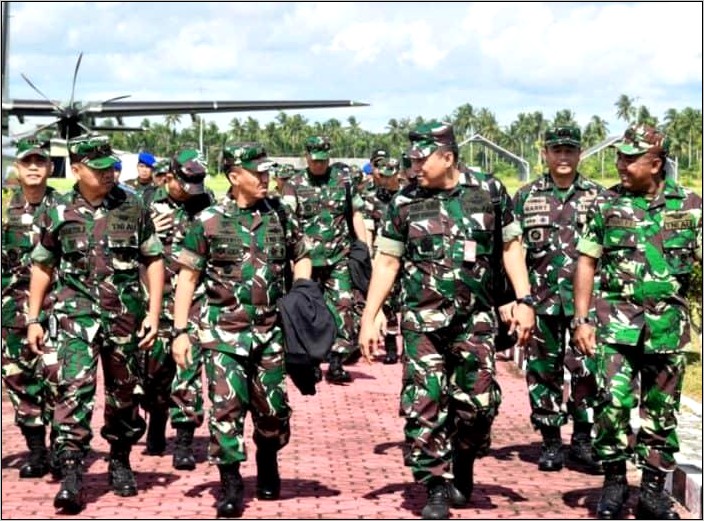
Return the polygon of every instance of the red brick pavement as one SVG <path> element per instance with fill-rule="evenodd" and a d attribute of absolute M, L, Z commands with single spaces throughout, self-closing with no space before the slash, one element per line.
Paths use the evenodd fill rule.
<path fill-rule="evenodd" d="M 349 368 L 356 381 L 344 387 L 321 383 L 315 396 L 302 396 L 291 383 L 288 388 L 293 409 L 291 443 L 281 452 L 282 496 L 280 500 L 267 502 L 254 498 L 256 468 L 252 457 L 241 466 L 245 484 L 245 518 L 418 518 L 425 499 L 424 489 L 412 483 L 410 471 L 402 465 L 401 446 L 403 421 L 398 417 L 398 395 L 400 388 L 400 365 L 388 366 L 379 363 L 369 366 L 361 362 Z M 530 427 L 525 382 L 509 362 L 499 362 L 499 377 L 505 398 L 495 425 L 492 454 L 476 463 L 476 484 L 470 509 L 452 509 L 452 518 L 540 518 L 551 519 L 593 518 L 603 477 L 583 473 L 570 464 L 559 473 L 542 473 L 537 470 L 540 438 Z M 137 475 L 139 496 L 122 499 L 112 493 L 107 483 L 107 444 L 97 433 L 102 421 L 103 387 L 99 387 L 94 427 L 93 452 L 86 464 L 87 507 L 77 518 L 104 519 L 138 519 L 213 518 L 219 480 L 217 468 L 205 462 L 205 448 L 208 437 L 205 424 L 196 433 L 198 467 L 193 473 L 172 470 L 170 454 L 160 457 L 142 455 L 144 438 L 133 451 L 132 463 Z M 11 405 L 5 398 L 2 402 L 2 519 L 66 517 L 56 515 L 51 501 L 60 486 L 49 477 L 31 480 L 18 478 L 18 466 L 27 453 L 19 430 L 14 425 Z M 637 497 L 637 489 L 633 485 L 626 513 L 631 518 Z M 628 480 L 637 486 L 639 473 L 631 467 Z M 253 451 L 251 424 L 247 422 L 247 445 Z M 169 449 L 174 442 L 174 433 L 170 431 Z M 569 432 L 566 428 L 562 436 L 569 441 Z M 689 517 L 685 510 L 679 509 L 683 517 Z"/>

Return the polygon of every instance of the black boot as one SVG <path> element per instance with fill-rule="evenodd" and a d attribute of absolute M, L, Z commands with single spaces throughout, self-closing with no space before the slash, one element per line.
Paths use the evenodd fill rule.
<path fill-rule="evenodd" d="M 59 510 L 63 510 L 65 514 L 78 514 L 84 507 L 84 502 L 82 486 L 82 462 L 79 454 L 70 452 L 65 452 L 60 456 L 62 477 L 61 487 L 54 500 L 54 507 Z"/>
<path fill-rule="evenodd" d="M 146 443 L 146 453 L 149 455 L 162 455 L 166 448 L 166 437 L 165 433 L 168 416 L 166 411 L 160 410 L 155 410 L 149 414 L 149 422 Z"/>
<path fill-rule="evenodd" d="M 32 478 L 41 477 L 47 474 L 49 470 L 48 457 L 48 453 L 45 442 L 46 431 L 44 425 L 32 427 L 22 426 L 21 429 L 26 441 L 27 446 L 30 452 L 28 458 L 22 465 L 19 470 L 19 478 Z"/>
<path fill-rule="evenodd" d="M 645 467 L 643 470 L 640 491 L 640 496 L 636 511 L 636 518 L 641 519 L 664 519 L 669 520 L 680 519 L 680 516 L 673 509 L 673 505 L 669 494 L 664 490 L 665 472 Z"/>
<path fill-rule="evenodd" d="M 460 508 L 466 507 L 470 501 L 473 489 L 473 468 L 475 460 L 475 452 L 472 450 L 463 450 L 455 449 L 453 455 L 453 469 L 454 479 L 452 483 L 448 485 L 448 490 L 450 503 L 453 507 Z"/>
<path fill-rule="evenodd" d="M 195 429 L 195 425 L 191 423 L 185 423 L 177 425 L 176 430 L 177 434 L 172 463 L 174 468 L 178 470 L 191 470 L 195 469 L 196 465 L 192 447 Z"/>
<path fill-rule="evenodd" d="M 237 517 L 241 517 L 243 511 L 244 485 L 239 471 L 240 463 L 225 465 L 218 465 L 221 479 L 221 497 L 216 506 L 217 517 L 233 518 Z"/>
<path fill-rule="evenodd" d="M 548 427 L 544 426 L 540 428 L 543 438 L 543 443 L 541 447 L 541 453 L 539 458 L 538 467 L 540 471 L 558 471 L 562 469 L 564 462 L 564 458 L 562 448 L 562 441 L 559 427 Z"/>
<path fill-rule="evenodd" d="M 326 374 L 326 380 L 334 384 L 344 384 L 352 381 L 352 377 L 347 371 L 343 369 L 342 362 L 344 354 L 339 353 L 331 353 L 330 358 L 330 362 L 328 370 Z"/>
<path fill-rule="evenodd" d="M 49 448 L 48 461 L 49 469 L 51 473 L 53 479 L 58 480 L 62 478 L 61 463 L 57 450 L 56 443 L 56 438 L 58 437 L 58 433 L 53 427 L 50 432 L 50 444 Z"/>
<path fill-rule="evenodd" d="M 600 468 L 594 457 L 592 446 L 591 432 L 592 428 L 592 424 L 586 423 L 575 423 L 570 445 L 569 455 L 572 460 L 579 462 L 595 470 Z"/>
<path fill-rule="evenodd" d="M 256 493 L 258 498 L 264 500 L 277 500 L 280 496 L 280 492 L 281 482 L 278 468 L 277 451 L 269 447 L 258 447 L 256 453 L 257 475 L 257 484 Z"/>
<path fill-rule="evenodd" d="M 385 334 L 385 346 L 386 354 L 383 363 L 389 365 L 396 364 L 398 361 L 398 350 L 396 336 L 395 334 Z"/>
<path fill-rule="evenodd" d="M 449 513 L 449 499 L 447 482 L 442 478 L 434 478 L 427 484 L 427 502 L 422 511 L 420 516 L 424 519 L 448 519 Z"/>
<path fill-rule="evenodd" d="M 603 464 L 605 476 L 602 494 L 597 505 L 597 519 L 617 519 L 621 518 L 621 511 L 626 500 L 629 494 L 626 476 L 626 461 L 616 461 Z"/>
<path fill-rule="evenodd" d="M 108 471 L 109 483 L 112 487 L 115 494 L 122 497 L 137 496 L 137 487 L 136 480 L 130 465 L 129 458 L 131 446 L 121 443 L 113 443 L 110 450 Z"/>

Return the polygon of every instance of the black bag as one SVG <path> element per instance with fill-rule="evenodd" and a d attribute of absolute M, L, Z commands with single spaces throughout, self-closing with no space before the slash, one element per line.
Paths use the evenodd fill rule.
<path fill-rule="evenodd" d="M 493 179 L 489 178 L 490 191 L 494 215 L 494 223 L 492 271 L 492 292 L 494 309 L 498 320 L 498 330 L 495 340 L 495 351 L 501 351 L 514 347 L 518 338 L 516 331 L 509 335 L 509 326 L 501 319 L 498 308 L 505 304 L 515 301 L 515 293 L 505 271 L 502 257 L 503 249 L 501 203 L 501 195 L 497 189 Z"/>
<path fill-rule="evenodd" d="M 351 186 L 349 181 L 345 181 L 345 197 L 346 201 L 345 216 L 349 232 L 352 242 L 348 259 L 348 265 L 353 287 L 358 289 L 366 296 L 368 290 L 372 272 L 372 266 L 370 253 L 367 244 L 363 241 L 358 239 L 353 226 L 352 207 Z"/>

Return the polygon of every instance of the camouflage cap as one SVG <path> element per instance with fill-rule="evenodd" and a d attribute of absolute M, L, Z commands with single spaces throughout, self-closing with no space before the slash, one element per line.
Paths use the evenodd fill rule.
<path fill-rule="evenodd" d="M 275 176 L 280 179 L 289 179 L 295 175 L 296 169 L 293 164 L 279 164 L 276 168 L 275 172 Z"/>
<path fill-rule="evenodd" d="M 228 146 L 223 149 L 221 164 L 221 170 L 225 172 L 229 172 L 232 166 L 238 166 L 253 172 L 267 172 L 275 163 L 268 159 L 266 150 L 262 144 L 253 142 L 249 142 Z"/>
<path fill-rule="evenodd" d="M 428 157 L 440 147 L 456 145 L 453 128 L 450 123 L 433 121 L 418 126 L 409 132 L 408 136 L 411 143 L 411 147 L 408 153 L 409 158 L 419 159 Z"/>
<path fill-rule="evenodd" d="M 204 182 L 207 171 L 206 166 L 198 150 L 194 149 L 185 149 L 177 154 L 172 160 L 170 168 L 184 191 L 190 195 L 197 195 L 205 193 L 205 189 Z"/>
<path fill-rule="evenodd" d="M 34 137 L 20 139 L 17 143 L 16 158 L 19 160 L 32 155 L 37 155 L 46 159 L 50 157 L 49 146 L 49 141 L 40 141 Z"/>
<path fill-rule="evenodd" d="M 377 165 L 380 174 L 385 177 L 391 177 L 399 173 L 400 167 L 399 161 L 394 158 L 388 158 L 390 159 L 385 159 L 379 162 Z"/>
<path fill-rule="evenodd" d="M 313 160 L 326 160 L 330 158 L 330 154 L 329 153 L 331 146 L 329 139 L 323 136 L 311 136 L 306 139 L 305 146 L 305 150 Z"/>
<path fill-rule="evenodd" d="M 90 168 L 98 170 L 113 168 L 120 160 L 114 153 L 111 147 L 107 136 L 83 136 L 69 140 L 68 145 L 71 161 L 83 163 Z"/>
<path fill-rule="evenodd" d="M 152 176 L 159 176 L 164 175 L 170 171 L 171 163 L 168 159 L 162 159 L 164 160 L 157 161 L 154 165 L 153 169 Z"/>
<path fill-rule="evenodd" d="M 670 141 L 663 133 L 653 127 L 641 124 L 632 126 L 627 129 L 621 139 L 612 145 L 621 153 L 625 155 L 640 155 L 649 152 L 667 155 L 669 151 Z"/>
<path fill-rule="evenodd" d="M 543 143 L 546 148 L 555 146 L 566 145 L 581 148 L 581 131 L 578 127 L 571 125 L 560 125 L 548 128 L 545 132 L 543 138 Z"/>
<path fill-rule="evenodd" d="M 377 166 L 377 162 L 382 159 L 386 159 L 390 157 L 387 150 L 379 148 L 379 149 L 374 150 L 371 155 L 370 162 L 372 165 Z"/>

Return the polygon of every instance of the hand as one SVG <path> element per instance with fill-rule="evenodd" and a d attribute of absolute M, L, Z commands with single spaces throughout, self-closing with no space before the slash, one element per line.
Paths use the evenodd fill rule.
<path fill-rule="evenodd" d="M 379 331 L 382 338 L 387 334 L 387 320 L 383 310 L 379 310 L 376 317 L 374 321 L 374 326 L 375 330 Z"/>
<path fill-rule="evenodd" d="M 372 363 L 372 357 L 377 351 L 383 341 L 380 335 L 379 314 L 372 320 L 362 317 L 358 341 L 362 355 L 366 362 L 370 364 Z"/>
<path fill-rule="evenodd" d="M 33 323 L 35 324 L 30 324 L 27 328 L 27 339 L 30 351 L 35 354 L 39 355 L 43 354 L 42 348 L 44 347 L 44 331 L 42 325 L 38 323 Z"/>
<path fill-rule="evenodd" d="M 514 308 L 516 305 L 515 301 L 512 301 L 507 304 L 498 307 L 500 317 L 499 317 L 501 321 L 507 324 L 510 324 L 513 314 Z"/>
<path fill-rule="evenodd" d="M 182 369 L 184 369 L 192 364 L 191 340 L 188 334 L 184 333 L 179 335 L 173 339 L 171 347 L 172 356 L 176 364 Z"/>
<path fill-rule="evenodd" d="M 156 233 L 159 233 L 167 231 L 173 227 L 173 212 L 168 213 L 156 214 L 152 216 L 152 220 L 154 224 Z"/>
<path fill-rule="evenodd" d="M 515 330 L 518 336 L 518 345 L 523 346 L 527 345 L 532 335 L 533 330 L 535 326 L 535 313 L 532 307 L 525 304 L 515 304 L 513 311 L 513 316 L 511 319 L 509 333 L 510 334 Z"/>
<path fill-rule="evenodd" d="M 575 329 L 572 336 L 572 340 L 575 347 L 583 354 L 588 357 L 594 356 L 596 343 L 595 328 L 592 324 L 582 324 Z"/>
<path fill-rule="evenodd" d="M 138 348 L 144 350 L 151 348 L 156 338 L 158 330 L 158 319 L 147 316 L 143 321 L 138 333 L 138 338 L 141 339 L 138 345 Z"/>

